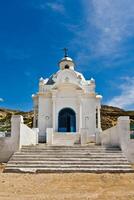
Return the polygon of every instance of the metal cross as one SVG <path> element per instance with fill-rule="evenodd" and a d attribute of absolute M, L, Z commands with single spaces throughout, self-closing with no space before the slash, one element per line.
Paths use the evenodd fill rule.
<path fill-rule="evenodd" d="M 66 48 L 63 49 L 64 53 L 64 57 L 67 57 L 68 56 L 67 51 L 68 53 L 68 49 Z"/>

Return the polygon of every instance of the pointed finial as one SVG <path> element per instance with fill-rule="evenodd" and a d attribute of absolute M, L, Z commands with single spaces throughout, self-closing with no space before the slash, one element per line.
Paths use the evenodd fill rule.
<path fill-rule="evenodd" d="M 68 53 L 67 55 L 68 49 L 66 48 L 63 49 L 64 53 L 64 57 L 68 57 Z"/>
<path fill-rule="evenodd" d="M 43 81 L 44 80 L 42 76 L 40 79 L 40 81 Z"/>

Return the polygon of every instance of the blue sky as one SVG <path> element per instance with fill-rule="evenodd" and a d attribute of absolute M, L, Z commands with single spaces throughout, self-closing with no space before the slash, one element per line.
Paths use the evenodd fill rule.
<path fill-rule="evenodd" d="M 32 110 L 32 102 L 31 95 L 38 91 L 38 81 L 40 77 L 46 78 L 58 70 L 57 62 L 63 57 L 62 48 L 67 47 L 69 50 L 69 56 L 73 58 L 77 64 L 77 70 L 83 73 L 88 80 L 92 77 L 96 79 L 97 88 L 97 92 L 103 95 L 103 103 L 127 109 L 134 109 L 134 4 L 133 0 L 58 0 L 4 0 L 0 0 L 0 107 L 5 107 L 24 110 Z"/>

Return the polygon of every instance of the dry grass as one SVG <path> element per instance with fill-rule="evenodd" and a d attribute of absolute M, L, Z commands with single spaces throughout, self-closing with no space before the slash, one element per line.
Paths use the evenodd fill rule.
<path fill-rule="evenodd" d="M 80 173 L 76 174 L 8 174 L 0 173 L 0 200 L 108 200 L 106 199 L 114 200 L 134 200 L 134 174 L 84 174 Z M 2 165 L 1 169 L 4 167 Z"/>

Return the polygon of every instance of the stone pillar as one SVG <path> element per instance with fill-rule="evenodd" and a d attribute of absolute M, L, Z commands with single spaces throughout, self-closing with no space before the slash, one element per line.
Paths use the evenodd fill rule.
<path fill-rule="evenodd" d="M 54 132 L 56 127 L 55 123 L 56 119 L 55 118 L 55 100 L 53 100 L 53 126 Z"/>
<path fill-rule="evenodd" d="M 48 145 L 52 145 L 53 143 L 53 128 L 47 128 L 46 131 L 47 135 L 46 133 L 46 141 Z"/>
<path fill-rule="evenodd" d="M 80 99 L 79 107 L 80 105 L 79 110 L 79 132 L 81 130 L 82 126 L 82 101 Z"/>
<path fill-rule="evenodd" d="M 37 128 L 37 120 L 38 106 L 38 96 L 33 94 L 32 96 L 33 100 L 33 103 L 34 107 L 33 105 L 34 109 L 33 107 L 34 111 L 33 124 L 33 128 Z"/>
<path fill-rule="evenodd" d="M 87 144 L 88 138 L 87 139 L 88 131 L 88 130 L 84 128 L 81 128 L 80 132 L 81 136 L 81 145 L 83 145 Z"/>
<path fill-rule="evenodd" d="M 20 145 L 20 127 L 22 122 L 23 124 L 23 117 L 20 115 L 13 115 L 11 119 L 11 136 L 14 141 L 14 146 L 16 147 L 14 147 L 16 150 L 19 149 Z"/>
<path fill-rule="evenodd" d="M 122 116 L 118 118 L 117 124 L 119 136 L 120 143 L 120 147 L 123 149 L 128 148 L 126 147 L 130 140 L 130 120 L 129 116 Z"/>
<path fill-rule="evenodd" d="M 97 121 L 96 134 L 96 144 L 101 144 L 101 136 L 100 135 L 102 131 L 101 126 L 101 121 L 100 110 L 100 106 L 98 106 L 96 110 L 97 114 Z"/>
<path fill-rule="evenodd" d="M 44 79 L 41 77 L 39 81 L 39 92 L 42 93 L 44 92 Z"/>
<path fill-rule="evenodd" d="M 53 129 L 55 133 L 56 129 L 56 98 L 55 91 L 52 98 L 53 104 L 53 114 L 52 112 L 53 120 Z"/>
<path fill-rule="evenodd" d="M 127 158 L 130 162 L 134 162 L 134 144 L 133 140 L 130 139 L 130 117 L 128 116 L 122 116 L 118 118 L 117 125 L 119 137 L 119 140 L 120 146 L 123 152 Z"/>
<path fill-rule="evenodd" d="M 100 111 L 100 107 L 97 107 L 97 111 L 98 123 L 98 129 L 101 130 L 101 122 Z"/>
<path fill-rule="evenodd" d="M 36 119 L 37 121 L 36 116 L 36 111 L 34 106 L 34 111 L 33 124 L 33 128 L 36 128 Z"/>

